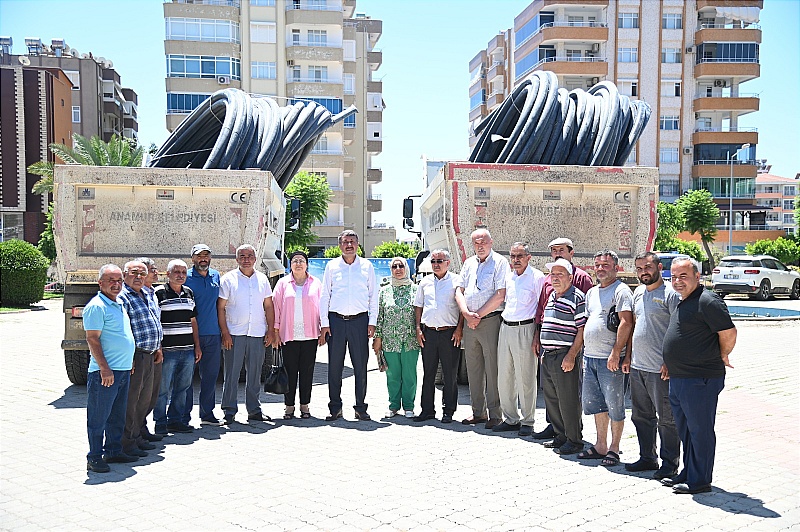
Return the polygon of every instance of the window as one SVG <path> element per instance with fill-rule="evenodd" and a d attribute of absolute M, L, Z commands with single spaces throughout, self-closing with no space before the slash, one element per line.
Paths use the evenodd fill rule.
<path fill-rule="evenodd" d="M 681 97 L 681 82 L 672 80 L 662 80 L 661 85 L 661 97 Z"/>
<path fill-rule="evenodd" d="M 267 7 L 271 6 L 275 6 L 275 0 L 250 0 L 250 5 L 253 6 L 263 6 Z"/>
<path fill-rule="evenodd" d="M 568 26 L 572 27 L 575 26 L 583 26 L 584 24 L 584 18 L 581 16 L 568 16 Z"/>
<path fill-rule="evenodd" d="M 520 47 L 525 42 L 538 32 L 544 25 L 553 25 L 555 20 L 555 13 L 541 11 L 529 21 L 515 32 L 515 49 Z"/>
<path fill-rule="evenodd" d="M 659 195 L 662 197 L 676 197 L 681 195 L 680 186 L 680 182 L 676 179 L 664 179 L 663 176 L 659 183 Z"/>
<path fill-rule="evenodd" d="M 312 82 L 327 82 L 328 78 L 328 66 L 316 66 L 312 65 L 308 67 L 309 77 Z"/>
<path fill-rule="evenodd" d="M 566 51 L 567 61 L 580 61 L 582 57 L 582 50 L 578 49 L 567 49 Z"/>
<path fill-rule="evenodd" d="M 356 61 L 356 44 L 354 40 L 343 40 L 343 61 Z"/>
<path fill-rule="evenodd" d="M 682 58 L 681 49 L 679 48 L 663 48 L 661 54 L 661 63 L 681 63 Z"/>
<path fill-rule="evenodd" d="M 485 89 L 480 89 L 477 93 L 470 97 L 470 111 L 485 103 L 486 101 Z"/>
<path fill-rule="evenodd" d="M 251 22 L 250 27 L 250 41 L 257 43 L 276 43 L 276 24 L 269 22 Z"/>
<path fill-rule="evenodd" d="M 681 82 L 674 82 L 673 85 L 673 94 L 676 98 L 681 96 Z"/>
<path fill-rule="evenodd" d="M 618 48 L 618 62 L 623 63 L 633 63 L 638 62 L 638 48 Z"/>
<path fill-rule="evenodd" d="M 254 79 L 276 79 L 276 62 L 251 62 L 251 77 Z"/>
<path fill-rule="evenodd" d="M 66 75 L 70 81 L 72 85 L 72 90 L 80 90 L 80 73 L 77 71 L 64 71 Z"/>
<path fill-rule="evenodd" d="M 629 28 L 627 29 L 639 28 L 639 17 L 638 13 L 619 13 L 618 20 L 618 27 L 621 28 Z"/>
<path fill-rule="evenodd" d="M 679 126 L 679 116 L 660 116 L 660 130 L 676 130 L 680 129 Z"/>
<path fill-rule="evenodd" d="M 80 123 L 81 119 L 80 106 L 72 106 L 72 123 Z"/>
<path fill-rule="evenodd" d="M 638 97 L 638 80 L 618 80 L 617 86 L 621 94 L 632 97 Z"/>
<path fill-rule="evenodd" d="M 327 30 L 308 30 L 307 34 L 308 38 L 308 45 L 311 46 L 323 46 L 323 47 L 327 45 Z"/>
<path fill-rule="evenodd" d="M 291 82 L 297 82 L 301 80 L 301 71 L 299 65 L 296 65 L 289 67 L 288 78 Z"/>
<path fill-rule="evenodd" d="M 788 186 L 784 186 L 784 190 L 783 192 L 784 196 L 795 196 L 796 194 L 796 189 L 795 185 L 786 185 Z"/>
<path fill-rule="evenodd" d="M 711 117 L 698 117 L 696 120 L 696 131 L 707 131 L 711 130 L 712 126 L 712 121 Z"/>
<path fill-rule="evenodd" d="M 238 23 L 226 20 L 174 17 L 165 18 L 166 28 L 166 40 L 173 40 L 240 43 L 240 28 Z"/>
<path fill-rule="evenodd" d="M 210 97 L 210 94 L 196 94 L 174 93 L 167 93 L 167 114 L 184 114 L 189 113 Z"/>
<path fill-rule="evenodd" d="M 233 79 L 237 80 L 241 80 L 240 61 L 238 58 L 225 57 L 186 55 L 171 54 L 167 56 L 167 76 L 181 78 L 214 78 L 218 76 L 229 76 Z"/>
<path fill-rule="evenodd" d="M 636 147 L 634 147 L 629 154 L 628 158 L 624 164 L 624 166 L 636 166 L 637 164 L 637 160 Z"/>
<path fill-rule="evenodd" d="M 749 63 L 759 63 L 759 45 L 756 43 L 704 43 L 697 46 L 696 63 L 707 62 L 726 62 Z"/>
<path fill-rule="evenodd" d="M 679 148 L 660 148 L 660 163 L 679 163 Z"/>
<path fill-rule="evenodd" d="M 662 29 L 682 29 L 682 14 L 674 14 L 668 13 L 663 15 L 662 22 Z"/>
<path fill-rule="evenodd" d="M 343 86 L 344 84 L 343 90 L 344 94 L 355 94 L 355 74 L 351 74 L 345 73 L 343 76 Z"/>
<path fill-rule="evenodd" d="M 792 213 L 784 213 L 783 216 L 783 223 L 789 225 L 795 224 L 794 223 L 794 214 Z"/>
<path fill-rule="evenodd" d="M 783 200 L 783 209 L 786 210 L 794 210 L 795 206 L 795 202 L 792 198 L 791 200 Z"/>
<path fill-rule="evenodd" d="M 311 153 L 328 153 L 328 140 L 327 135 L 323 134 L 314 146 Z"/>

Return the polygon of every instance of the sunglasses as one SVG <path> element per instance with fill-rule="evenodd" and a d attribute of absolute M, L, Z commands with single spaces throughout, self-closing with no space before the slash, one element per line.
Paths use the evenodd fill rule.
<path fill-rule="evenodd" d="M 430 262 L 433 264 L 439 264 L 443 263 L 447 261 L 446 259 L 432 259 Z"/>
<path fill-rule="evenodd" d="M 401 264 L 394 264 L 390 267 L 393 269 L 405 269 L 405 265 Z"/>

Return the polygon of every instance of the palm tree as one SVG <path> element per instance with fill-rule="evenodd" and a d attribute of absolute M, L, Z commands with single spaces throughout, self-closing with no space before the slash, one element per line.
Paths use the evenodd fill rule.
<path fill-rule="evenodd" d="M 107 144 L 99 136 L 93 136 L 89 139 L 78 134 L 73 134 L 74 148 L 62 144 L 54 143 L 49 145 L 50 151 L 66 164 L 90 165 L 95 166 L 127 166 L 132 167 L 141 166 L 144 150 L 143 146 L 133 146 L 129 139 L 114 135 Z M 54 162 L 48 161 L 40 161 L 29 165 L 28 172 L 43 177 L 33 185 L 32 191 L 37 194 L 51 193 L 53 189 Z"/>

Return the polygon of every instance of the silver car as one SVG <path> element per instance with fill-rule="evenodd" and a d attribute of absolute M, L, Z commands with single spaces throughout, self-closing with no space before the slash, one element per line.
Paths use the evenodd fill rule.
<path fill-rule="evenodd" d="M 712 273 L 712 282 L 713 290 L 722 297 L 730 293 L 742 293 L 747 294 L 753 299 L 764 301 L 776 294 L 788 295 L 792 299 L 800 299 L 800 274 L 788 268 L 778 260 L 768 255 L 751 256 L 747 255 L 735 255 L 724 257 Z"/>

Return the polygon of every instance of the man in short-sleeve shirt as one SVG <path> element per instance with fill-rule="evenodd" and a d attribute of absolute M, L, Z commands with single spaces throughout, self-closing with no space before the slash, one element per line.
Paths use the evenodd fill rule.
<path fill-rule="evenodd" d="M 664 339 L 663 353 L 670 380 L 670 402 L 683 447 L 684 468 L 676 477 L 661 480 L 664 484 L 672 486 L 676 494 L 692 494 L 710 492 L 715 454 L 716 440 L 714 429 L 718 397 L 724 386 L 725 367 L 732 367 L 727 359 L 735 344 L 737 333 L 725 304 L 719 297 L 705 289 L 700 283 L 699 265 L 692 259 L 674 259 L 671 268 L 672 287 L 681 295 L 681 301 L 672 316 Z"/>

